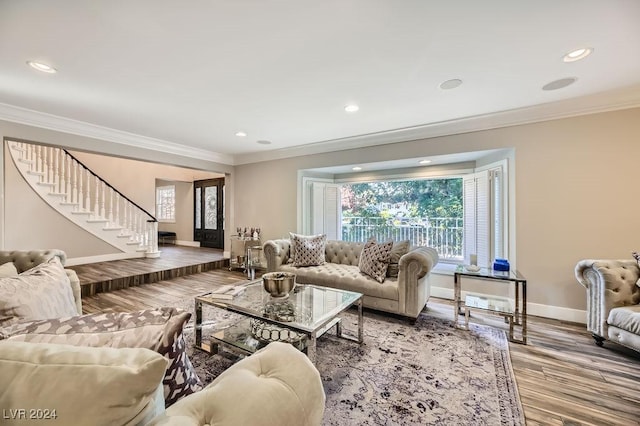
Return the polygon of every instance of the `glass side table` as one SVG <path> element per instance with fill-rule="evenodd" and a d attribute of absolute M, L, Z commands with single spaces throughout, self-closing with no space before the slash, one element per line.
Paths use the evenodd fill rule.
<path fill-rule="evenodd" d="M 509 324 L 509 340 L 514 343 L 527 344 L 527 313 L 526 308 L 527 298 L 526 294 L 527 286 L 526 278 L 517 271 L 496 271 L 491 268 L 481 268 L 476 272 L 467 271 L 461 264 L 454 272 L 454 325 L 459 326 L 459 315 L 465 314 L 465 328 L 468 328 L 470 311 L 476 309 L 503 316 Z M 506 283 L 515 287 L 515 298 L 513 303 L 508 299 L 489 295 L 467 294 L 464 303 L 461 298 L 462 277 Z M 514 326 L 519 326 L 521 330 L 521 339 L 515 339 L 514 334 Z"/>

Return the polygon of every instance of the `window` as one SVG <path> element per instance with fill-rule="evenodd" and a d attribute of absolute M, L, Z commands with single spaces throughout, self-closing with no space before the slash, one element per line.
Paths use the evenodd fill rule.
<path fill-rule="evenodd" d="M 175 185 L 168 185 L 166 186 L 162 186 L 156 187 L 156 217 L 159 222 L 175 222 Z"/>
<path fill-rule="evenodd" d="M 356 182 L 346 179 L 336 184 L 332 179 L 302 178 L 301 227 L 303 232 L 315 234 L 326 233 L 328 238 L 349 241 L 364 241 L 371 237 L 381 241 L 392 239 L 396 241 L 409 239 L 413 245 L 427 245 L 436 249 L 440 256 L 440 263 L 470 263 L 470 254 L 476 254 L 479 266 L 490 266 L 494 258 L 508 257 L 507 190 L 507 160 L 502 160 L 482 167 L 450 170 L 429 177 L 395 176 L 391 179 L 382 175 L 365 182 Z"/>

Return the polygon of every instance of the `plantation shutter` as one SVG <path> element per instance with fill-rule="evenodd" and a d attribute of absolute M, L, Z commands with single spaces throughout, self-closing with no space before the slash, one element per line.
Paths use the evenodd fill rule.
<path fill-rule="evenodd" d="M 341 198 L 340 185 L 321 182 L 312 182 L 311 207 L 312 216 L 311 219 L 311 234 L 326 234 L 328 240 L 338 240 L 341 232 Z"/>
<path fill-rule="evenodd" d="M 492 262 L 490 248 L 491 250 L 491 240 L 490 235 L 491 231 L 490 214 L 490 209 L 491 201 L 490 196 L 489 173 L 487 170 L 476 173 L 476 251 L 478 258 L 478 266 L 490 267 Z"/>
<path fill-rule="evenodd" d="M 503 172 L 501 168 L 491 169 L 491 181 L 493 205 L 493 240 L 494 258 L 505 258 L 504 230 L 505 220 L 504 210 L 503 177 Z"/>
<path fill-rule="evenodd" d="M 464 240 L 463 253 L 465 264 L 470 264 L 470 254 L 476 254 L 476 207 L 475 174 L 463 176 L 463 242 Z"/>
<path fill-rule="evenodd" d="M 470 254 L 477 254 L 477 265 L 487 267 L 491 266 L 491 238 L 490 208 L 491 202 L 488 170 L 476 173 L 472 174 L 463 177 L 464 227 L 464 255 L 465 263 L 470 264 Z"/>

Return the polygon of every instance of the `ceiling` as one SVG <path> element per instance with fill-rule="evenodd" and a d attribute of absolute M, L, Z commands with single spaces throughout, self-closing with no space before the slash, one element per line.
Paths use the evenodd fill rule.
<path fill-rule="evenodd" d="M 172 152 L 180 151 L 233 165 L 271 157 L 344 149 L 423 137 L 640 105 L 640 0 L 541 0 L 524 2 L 508 0 L 403 0 L 334 0 L 318 1 L 284 0 L 172 1 L 0 0 L 0 118 L 100 137 L 110 140 Z M 579 62 L 564 63 L 563 55 L 583 46 L 595 49 L 592 54 Z M 568 77 L 578 78 L 574 84 L 556 91 L 541 90 L 549 82 Z M 56 74 L 41 73 L 26 65 L 29 60 L 41 61 L 58 69 Z M 462 79 L 460 87 L 443 91 L 439 84 L 451 79 Z M 354 102 L 360 111 L 348 114 L 343 107 Z M 235 136 L 241 130 L 247 137 Z"/>

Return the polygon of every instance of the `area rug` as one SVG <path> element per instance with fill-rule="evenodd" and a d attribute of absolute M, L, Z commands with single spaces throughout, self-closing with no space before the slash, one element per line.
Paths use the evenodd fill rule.
<path fill-rule="evenodd" d="M 331 331 L 318 340 L 316 366 L 321 375 L 326 395 L 324 425 L 524 425 L 525 421 L 511 364 L 506 336 L 504 331 L 481 325 L 471 325 L 469 331 L 453 328 L 451 322 L 422 313 L 414 325 L 406 320 L 365 311 L 364 328 L 365 336 L 363 345 L 336 337 Z M 193 321 L 185 329 L 190 358 L 203 382 L 208 383 L 235 361 L 219 355 L 211 356 L 193 348 L 194 336 Z M 205 320 L 202 338 L 241 319 L 238 315 L 204 305 L 203 310 Z M 357 317 L 355 312 L 346 312 L 343 316 L 343 330 L 357 330 Z M 177 307 L 193 311 L 193 299 L 179 303 Z"/>

